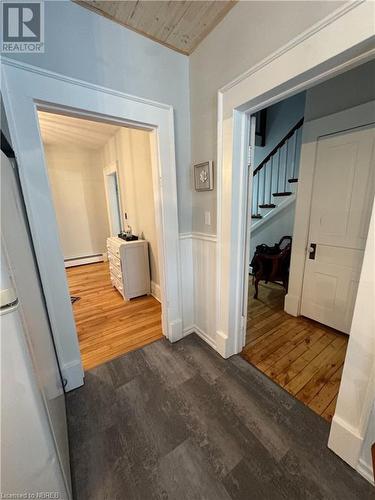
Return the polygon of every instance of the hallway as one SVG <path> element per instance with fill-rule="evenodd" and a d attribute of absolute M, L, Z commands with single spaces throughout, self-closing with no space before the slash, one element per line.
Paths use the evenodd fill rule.
<path fill-rule="evenodd" d="M 329 425 L 238 356 L 225 360 L 193 334 L 174 344 L 160 340 L 87 372 L 84 386 L 67 394 L 67 405 L 73 484 L 76 500 L 171 499 L 175 500 L 268 499 L 299 499 L 303 498 L 351 500 L 355 498 L 370 499 L 373 492 L 372 486 L 327 448 Z"/>
<path fill-rule="evenodd" d="M 348 340 L 348 336 L 307 318 L 301 317 L 296 318 L 284 312 L 284 290 L 280 285 L 261 282 L 259 286 L 259 300 L 254 300 L 253 295 L 254 291 L 250 279 L 247 332 L 246 345 L 241 354 L 244 359 L 253 365 L 299 400 L 305 404 L 316 413 L 330 422 L 334 414 Z"/>

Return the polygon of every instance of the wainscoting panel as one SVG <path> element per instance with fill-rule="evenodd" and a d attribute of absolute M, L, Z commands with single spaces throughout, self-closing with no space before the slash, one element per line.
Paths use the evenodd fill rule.
<path fill-rule="evenodd" d="M 196 333 L 200 335 L 206 342 L 216 349 L 216 296 L 216 271 L 216 236 L 213 236 L 200 233 L 193 233 L 193 259 L 194 281 L 194 305 Z"/>
<path fill-rule="evenodd" d="M 181 289 L 182 304 L 183 328 L 184 335 L 187 335 L 193 331 L 195 331 L 193 327 L 194 325 L 193 285 L 193 267 L 192 244 L 192 237 L 191 233 L 180 234 L 180 250 L 181 272 L 182 291 Z"/>
<path fill-rule="evenodd" d="M 216 350 L 216 311 L 215 307 L 216 299 L 216 235 L 195 232 L 193 233 L 180 233 L 182 280 L 183 313 L 184 333 L 186 335 L 195 332 L 212 347 Z"/>

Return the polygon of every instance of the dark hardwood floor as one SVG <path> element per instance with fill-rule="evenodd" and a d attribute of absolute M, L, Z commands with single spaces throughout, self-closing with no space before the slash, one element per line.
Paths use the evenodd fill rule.
<path fill-rule="evenodd" d="M 363 500 L 374 498 L 374 488 L 326 447 L 330 425 L 237 355 L 225 360 L 194 334 L 175 344 L 160 340 L 86 372 L 84 386 L 67 394 L 67 406 L 73 485 L 76 500 L 129 500 L 138 499 L 203 500 L 240 499 L 253 500 L 282 499 Z"/>

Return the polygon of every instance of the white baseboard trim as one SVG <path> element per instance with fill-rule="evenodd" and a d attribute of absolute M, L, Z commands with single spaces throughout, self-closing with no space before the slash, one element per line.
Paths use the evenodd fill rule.
<path fill-rule="evenodd" d="M 103 261 L 107 260 L 105 254 L 98 254 L 96 255 L 88 256 L 73 258 L 75 259 L 68 259 L 64 260 L 65 269 L 66 268 L 87 264 L 99 262 L 103 262 Z"/>
<path fill-rule="evenodd" d="M 375 486 L 373 470 L 372 471 L 372 466 L 368 464 L 361 458 L 358 463 L 357 470 L 358 473 L 360 474 L 373 485 Z"/>
<path fill-rule="evenodd" d="M 182 339 L 184 336 L 182 325 L 182 319 L 177 319 L 175 320 L 170 322 L 168 326 L 168 340 L 173 343 L 178 341 Z"/>
<path fill-rule="evenodd" d="M 328 447 L 353 468 L 357 470 L 360 455 L 363 443 L 363 438 L 359 433 L 357 429 L 353 427 L 337 415 L 334 415 L 332 421 L 328 443 Z"/>
<path fill-rule="evenodd" d="M 237 354 L 234 352 L 228 352 L 228 338 L 226 334 L 222 331 L 217 329 L 216 334 L 216 340 L 217 352 L 225 359 L 226 359 L 234 354 Z"/>
<path fill-rule="evenodd" d="M 84 374 L 81 359 L 76 360 L 60 366 L 61 374 L 63 379 L 64 387 L 65 392 L 68 392 L 79 387 L 83 385 L 84 381 Z"/>
<path fill-rule="evenodd" d="M 195 239 L 213 242 L 217 243 L 217 236 L 218 235 L 214 234 L 199 232 L 192 232 L 190 233 L 180 233 L 179 238 L 181 239 L 179 240 L 188 239 Z"/>
<path fill-rule="evenodd" d="M 194 333 L 196 332 L 196 328 L 195 325 L 191 325 L 189 326 L 184 328 L 183 331 L 184 337 L 190 335 L 188 334 Z"/>
<path fill-rule="evenodd" d="M 216 350 L 216 342 L 210 337 L 202 330 L 196 325 L 195 324 L 188 327 L 184 328 L 184 336 L 186 336 L 192 333 L 196 333 L 203 340 L 215 350 Z"/>
<path fill-rule="evenodd" d="M 151 295 L 157 300 L 161 303 L 161 297 L 160 286 L 156 283 L 152 281 L 151 282 Z"/>
<path fill-rule="evenodd" d="M 300 296 L 295 296 L 288 293 L 285 297 L 284 304 L 284 311 L 289 314 L 293 316 L 298 317 L 300 314 Z"/>

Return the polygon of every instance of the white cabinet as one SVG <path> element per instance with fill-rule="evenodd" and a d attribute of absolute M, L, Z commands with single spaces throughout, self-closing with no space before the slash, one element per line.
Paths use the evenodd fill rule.
<path fill-rule="evenodd" d="M 150 294 L 150 270 L 149 263 L 148 242 L 144 240 L 140 240 L 128 242 L 116 237 L 107 238 L 107 247 L 109 264 L 111 281 L 113 285 L 122 295 L 126 300 L 143 295 Z"/>

